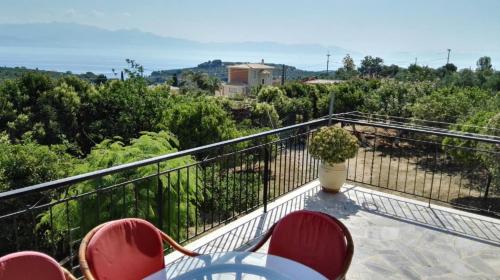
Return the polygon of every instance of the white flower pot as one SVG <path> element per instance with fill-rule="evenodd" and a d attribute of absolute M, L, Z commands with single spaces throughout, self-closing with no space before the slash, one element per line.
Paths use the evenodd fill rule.
<path fill-rule="evenodd" d="M 321 162 L 319 169 L 319 178 L 320 184 L 325 192 L 330 192 L 335 193 L 339 191 L 342 186 L 346 181 L 347 171 L 345 163 L 341 163 L 330 165 L 331 164 Z"/>

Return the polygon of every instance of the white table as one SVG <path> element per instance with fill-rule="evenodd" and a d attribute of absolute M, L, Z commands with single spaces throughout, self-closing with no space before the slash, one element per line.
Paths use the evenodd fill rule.
<path fill-rule="evenodd" d="M 168 265 L 164 269 L 153 274 L 144 279 L 149 280 L 158 280 L 173 279 L 180 280 L 195 279 L 200 280 L 245 279 L 262 279 L 285 280 L 295 279 L 322 280 L 326 278 L 314 270 L 306 266 L 292 260 L 272 255 L 261 253 L 233 252 L 226 252 L 194 257 L 185 257 L 178 261 Z"/>

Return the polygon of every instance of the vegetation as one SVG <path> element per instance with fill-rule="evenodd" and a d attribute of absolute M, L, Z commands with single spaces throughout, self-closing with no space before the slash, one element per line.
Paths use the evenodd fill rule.
<path fill-rule="evenodd" d="M 308 148 L 310 153 L 313 157 L 317 158 L 326 163 L 331 164 L 335 164 L 344 162 L 348 159 L 354 157 L 359 147 L 357 138 L 345 129 L 334 126 L 322 127 L 313 136 Z"/>
<path fill-rule="evenodd" d="M 174 236 L 179 239 L 185 238 L 185 232 L 177 236 L 179 226 L 194 220 L 195 210 L 194 201 L 203 202 L 202 196 L 190 201 L 191 206 L 184 203 L 179 209 L 176 204 L 178 200 L 187 201 L 187 197 L 195 198 L 195 185 L 186 182 L 196 182 L 194 174 L 178 173 L 173 173 L 168 181 L 166 176 L 161 176 L 159 183 L 156 177 L 152 178 L 141 179 L 156 172 L 156 165 L 149 165 L 132 171 L 128 171 L 84 182 L 73 187 L 69 191 L 56 198 L 54 203 L 64 197 L 96 191 L 103 186 L 111 186 L 135 179 L 140 180 L 132 184 L 128 184 L 121 188 L 115 188 L 101 193 L 98 200 L 93 196 L 71 201 L 67 204 L 58 204 L 43 216 L 39 225 L 40 228 L 47 228 L 46 235 L 55 236 L 56 241 L 64 238 L 66 229 L 70 220 L 71 226 L 77 228 L 80 232 L 75 234 L 83 235 L 100 222 L 128 216 L 132 216 L 144 218 L 151 217 L 159 217 L 158 208 L 159 199 L 156 187 L 160 182 L 165 191 L 169 189 L 173 190 L 169 195 L 163 197 L 163 214 L 165 225 L 171 221 L 169 225 Z M 162 155 L 177 151 L 178 141 L 169 133 L 162 131 L 158 133 L 145 133 L 138 138 L 130 140 L 130 146 L 118 141 L 111 141 L 107 140 L 95 146 L 87 157 L 75 166 L 74 174 L 79 174 Z M 184 157 L 162 162 L 159 166 L 161 170 L 169 170 L 181 166 L 185 166 L 195 161 L 189 157 Z M 189 188 L 176 188 L 178 181 Z"/>
<path fill-rule="evenodd" d="M 169 76 L 166 83 L 151 85 L 151 77 L 144 77 L 143 68 L 131 59 L 124 80 L 92 80 L 68 74 L 59 75 L 38 71 L 24 71 L 0 82 L 0 191 L 6 191 L 57 179 L 238 137 L 325 116 L 328 112 L 330 96 L 335 95 L 335 113 L 355 111 L 403 117 L 409 120 L 425 119 L 442 122 L 451 129 L 499 136 L 500 114 L 500 72 L 494 70 L 488 57 L 479 58 L 476 70 L 458 69 L 450 64 L 436 69 L 414 65 L 404 68 L 393 65 L 386 66 L 380 58 L 366 57 L 357 69 L 351 57 L 345 56 L 343 66 L 332 76 L 345 81 L 330 85 L 311 85 L 291 80 L 284 85 L 254 88 L 252 98 L 233 100 L 213 96 L 221 81 L 211 75 L 193 71 Z M 179 228 L 179 224 L 197 228 L 199 222 L 214 222 L 213 212 L 222 220 L 256 205 L 262 182 L 258 150 L 247 149 L 244 160 L 237 155 L 233 158 L 196 165 L 197 177 L 185 168 L 208 156 L 222 156 L 226 151 L 179 158 L 159 164 L 160 170 L 180 170 L 157 177 L 147 177 L 158 172 L 158 166 L 151 165 L 82 182 L 68 188 L 32 195 L 0 205 L 0 211 L 19 209 L 38 203 L 55 203 L 51 211 L 42 208 L 40 214 L 26 219 L 26 223 L 36 220 L 37 228 L 18 228 L 24 235 L 14 236 L 11 231 L 0 234 L 0 243 L 15 246 L 14 240 L 30 243 L 34 235 L 48 245 L 55 244 L 58 249 L 68 240 L 68 226 L 77 237 L 101 221 L 130 215 L 148 218 L 158 217 L 159 205 L 158 186 L 170 194 L 161 201 L 166 214 L 161 221 L 173 236 L 179 239 L 187 238 L 189 234 Z M 498 147 L 445 137 L 443 153 L 458 164 L 477 167 L 477 172 L 491 177 L 492 191 L 500 192 Z M 357 148 L 355 138 L 340 128 L 328 128 L 315 133 L 310 150 L 313 155 L 331 163 L 342 161 L 354 154 Z M 262 143 L 262 138 L 238 144 L 237 148 L 246 148 Z M 223 62 L 214 61 L 198 66 L 204 68 L 222 67 Z M 84 193 L 90 194 L 64 204 L 56 202 L 68 197 L 77 197 Z M 180 209 L 173 201 L 185 201 Z M 278 136 L 270 136 L 264 140 L 274 141 Z M 106 186 L 120 186 L 109 190 Z M 170 85 L 181 88 L 174 91 Z M 220 185 L 223 180 L 229 185 Z"/>

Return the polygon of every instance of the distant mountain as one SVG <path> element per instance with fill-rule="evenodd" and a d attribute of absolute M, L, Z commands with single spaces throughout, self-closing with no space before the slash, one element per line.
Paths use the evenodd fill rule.
<path fill-rule="evenodd" d="M 206 51 L 215 50 L 219 51 L 224 50 L 231 50 L 263 52 L 304 53 L 326 53 L 328 50 L 336 53 L 347 53 L 350 51 L 334 46 L 324 46 L 313 44 L 286 44 L 271 42 L 248 42 L 226 43 L 205 43 L 189 40 L 170 37 L 165 37 L 138 30 L 108 30 L 92 26 L 73 23 L 56 23 L 0 24 L 0 46 L 19 47 L 87 48 L 145 48 L 169 50 L 197 50 L 202 49 Z"/>

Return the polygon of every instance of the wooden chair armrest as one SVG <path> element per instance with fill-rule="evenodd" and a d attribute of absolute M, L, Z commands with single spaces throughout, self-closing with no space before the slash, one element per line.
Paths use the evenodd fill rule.
<path fill-rule="evenodd" d="M 184 254 L 185 255 L 193 257 L 201 255 L 199 253 L 186 249 L 186 248 L 179 244 L 173 239 L 168 235 L 160 230 L 159 230 L 162 240 L 167 243 L 177 251 L 178 251 Z"/>
<path fill-rule="evenodd" d="M 66 280 L 77 280 L 77 278 L 70 273 L 66 268 L 62 267 L 61 267 L 62 269 Z"/>
<path fill-rule="evenodd" d="M 263 246 L 268 240 L 272 235 L 274 229 L 276 225 L 276 223 L 275 223 L 256 244 L 245 250 L 245 252 L 255 252 Z"/>

